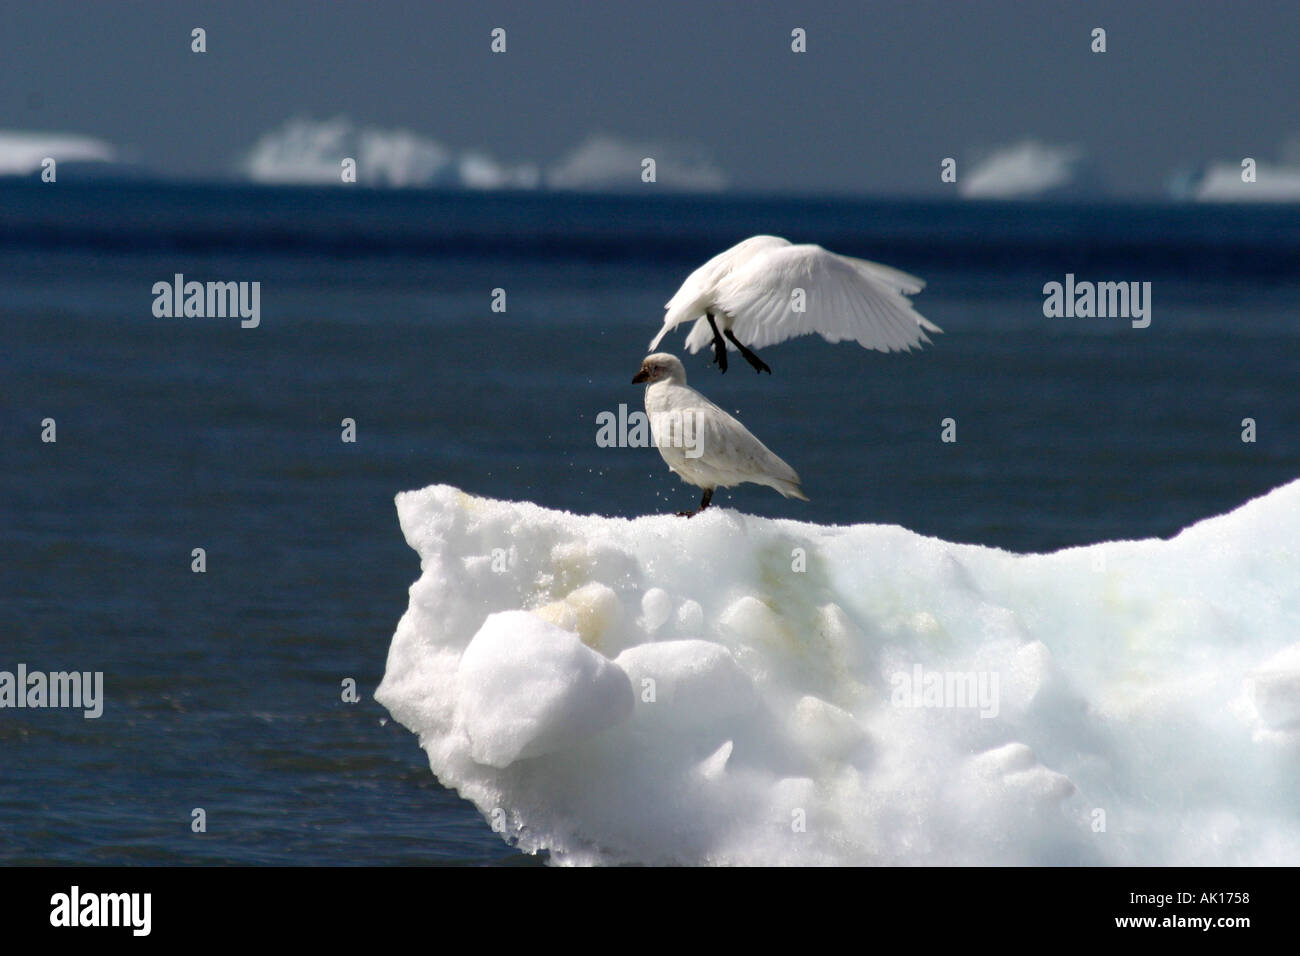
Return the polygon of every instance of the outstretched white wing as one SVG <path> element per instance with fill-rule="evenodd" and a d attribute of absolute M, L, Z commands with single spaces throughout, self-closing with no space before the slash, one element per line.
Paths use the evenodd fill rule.
<path fill-rule="evenodd" d="M 649 345 L 649 351 L 654 352 L 666 334 L 681 323 L 698 319 L 707 324 L 701 317 L 709 307 L 715 288 L 722 278 L 765 250 L 790 246 L 789 240 L 767 235 L 759 235 L 747 239 L 715 256 L 694 271 L 665 305 L 666 312 L 663 327 Z"/>
<path fill-rule="evenodd" d="M 905 294 L 921 290 L 923 281 L 900 271 L 868 261 L 837 255 L 813 244 L 769 249 L 720 279 L 713 299 L 718 310 L 731 317 L 730 326 L 741 343 L 756 349 L 814 332 L 831 342 L 853 340 L 864 347 L 886 352 L 909 350 L 931 340 L 924 333 L 942 331 L 915 311 Z M 693 353 L 709 345 L 713 334 L 704 320 L 696 324 L 685 342 Z"/>

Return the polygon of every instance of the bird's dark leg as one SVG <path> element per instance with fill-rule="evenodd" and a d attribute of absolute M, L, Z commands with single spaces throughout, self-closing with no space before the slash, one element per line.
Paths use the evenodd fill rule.
<path fill-rule="evenodd" d="M 708 487 L 704 492 L 700 507 L 694 511 L 685 512 L 679 512 L 677 516 L 690 517 L 699 513 L 709 507 L 714 489 Z"/>
<path fill-rule="evenodd" d="M 706 317 L 713 332 L 713 345 L 715 357 L 715 363 L 719 365 L 720 369 L 724 374 L 727 369 L 728 363 L 726 349 L 726 345 L 719 331 L 712 313 L 706 313 Z"/>
<path fill-rule="evenodd" d="M 725 335 L 734 344 L 749 364 L 759 373 L 766 371 L 770 375 L 772 369 L 764 362 L 750 349 L 738 341 L 731 329 L 727 329 Z"/>

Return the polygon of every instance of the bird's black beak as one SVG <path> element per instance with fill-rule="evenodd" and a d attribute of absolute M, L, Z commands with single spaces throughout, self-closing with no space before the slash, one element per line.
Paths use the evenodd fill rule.
<path fill-rule="evenodd" d="M 632 384 L 637 384 L 645 382 L 649 379 L 649 373 L 643 367 L 632 380 Z"/>

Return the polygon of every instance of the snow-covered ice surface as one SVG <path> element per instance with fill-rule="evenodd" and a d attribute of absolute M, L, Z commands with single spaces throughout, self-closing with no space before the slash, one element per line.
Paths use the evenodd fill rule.
<path fill-rule="evenodd" d="M 1113 542 L 1038 556 L 929 539 L 892 525 L 835 527 L 757 518 L 716 506 L 691 520 L 658 515 L 632 520 L 584 516 L 471 496 L 447 485 L 397 495 L 400 524 L 423 567 L 394 636 L 377 699 L 420 738 L 437 778 L 474 802 L 505 839 L 562 863 L 862 864 L 1298 864 L 1300 855 L 1300 489 L 1300 480 L 1165 540 Z"/>

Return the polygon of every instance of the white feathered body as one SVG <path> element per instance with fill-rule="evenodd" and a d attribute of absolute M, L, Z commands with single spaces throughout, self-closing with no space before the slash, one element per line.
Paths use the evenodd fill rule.
<path fill-rule="evenodd" d="M 808 500 L 799 487 L 800 479 L 794 469 L 765 446 L 736 419 L 689 386 L 662 380 L 648 386 L 645 395 L 646 411 L 655 443 L 669 468 L 686 482 L 704 488 L 731 487 L 744 482 L 766 485 L 786 496 Z"/>
<path fill-rule="evenodd" d="M 705 315 L 711 312 L 721 333 L 730 328 L 742 344 L 756 349 L 815 332 L 833 343 L 850 339 L 867 348 L 886 352 L 909 350 L 931 340 L 924 333 L 943 331 L 916 312 L 907 296 L 922 290 L 924 281 L 888 266 L 832 253 L 815 244 L 793 245 L 778 236 L 754 236 L 721 253 L 693 272 L 667 304 L 663 328 L 649 345 L 652 352 L 668 332 L 685 322 L 696 322 L 685 343 L 693 353 L 711 345 L 714 336 Z"/>

